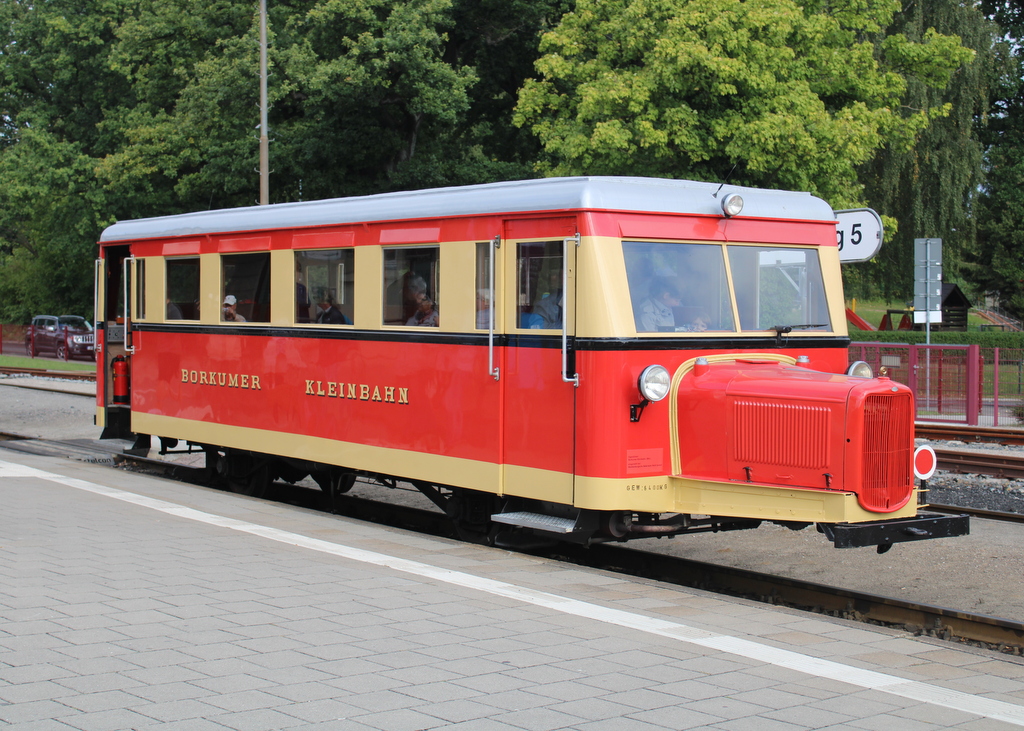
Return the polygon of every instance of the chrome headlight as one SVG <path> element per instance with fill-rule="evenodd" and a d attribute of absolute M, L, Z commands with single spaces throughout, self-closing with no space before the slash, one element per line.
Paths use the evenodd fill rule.
<path fill-rule="evenodd" d="M 638 378 L 638 388 L 642 396 L 649 401 L 654 402 L 664 399 L 669 393 L 671 385 L 671 378 L 666 368 L 660 365 L 652 365 L 645 368 Z"/>
<path fill-rule="evenodd" d="M 742 211 L 744 203 L 743 199 L 739 194 L 731 193 L 726 196 L 722 201 L 722 209 L 724 214 L 728 217 L 732 217 L 740 214 Z"/>
<path fill-rule="evenodd" d="M 857 361 L 850 365 L 846 373 L 847 375 L 856 377 L 867 378 L 874 378 L 874 373 L 872 367 L 867 363 L 863 361 Z"/>

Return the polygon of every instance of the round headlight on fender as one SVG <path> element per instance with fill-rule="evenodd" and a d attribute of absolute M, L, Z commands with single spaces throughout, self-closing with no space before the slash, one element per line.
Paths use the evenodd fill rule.
<path fill-rule="evenodd" d="M 662 400 L 668 395 L 671 385 L 671 378 L 666 368 L 660 365 L 652 365 L 645 368 L 638 378 L 638 387 L 642 396 L 649 401 L 654 402 Z"/>
<path fill-rule="evenodd" d="M 850 365 L 846 373 L 846 375 L 864 378 L 874 378 L 874 373 L 872 367 L 867 363 L 863 361 L 856 361 Z"/>

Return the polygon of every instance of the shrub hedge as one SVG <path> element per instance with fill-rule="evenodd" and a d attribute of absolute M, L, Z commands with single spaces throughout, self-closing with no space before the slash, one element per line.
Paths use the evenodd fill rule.
<path fill-rule="evenodd" d="M 988 331 L 969 331 L 963 332 L 941 331 L 932 331 L 930 341 L 935 344 L 979 345 L 983 347 L 1024 348 L 1024 332 Z M 896 330 L 892 331 L 864 331 L 850 327 L 849 333 L 852 342 L 882 342 L 916 344 L 925 344 L 927 334 L 923 331 Z"/>

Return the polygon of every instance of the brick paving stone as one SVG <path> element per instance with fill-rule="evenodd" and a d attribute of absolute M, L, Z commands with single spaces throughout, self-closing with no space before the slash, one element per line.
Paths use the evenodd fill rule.
<path fill-rule="evenodd" d="M 381 731 L 426 731 L 430 729 L 445 728 L 448 724 L 444 720 L 409 709 L 401 709 L 402 710 L 387 711 L 360 716 L 356 715 L 350 717 L 350 720 L 362 723 L 367 727 Z"/>
<path fill-rule="evenodd" d="M 111 709 L 111 710 L 83 713 L 57 719 L 80 731 L 122 731 L 126 729 L 149 729 L 153 724 L 152 719 L 128 709 Z"/>
<path fill-rule="evenodd" d="M 642 721 L 636 719 L 625 717 L 626 718 L 607 719 L 579 724 L 574 727 L 574 731 L 663 731 L 668 728 L 674 727 Z"/>
<path fill-rule="evenodd" d="M 524 710 L 551 705 L 551 698 L 534 693 L 532 686 L 529 692 L 522 690 L 512 690 L 488 693 L 483 699 L 489 706 L 508 711 Z"/>
<path fill-rule="evenodd" d="M 238 731 L 277 731 L 283 729 L 302 727 L 303 722 L 299 719 L 271 709 L 250 710 L 214 716 L 209 719 L 226 727 Z"/>
<path fill-rule="evenodd" d="M 553 731 L 557 729 L 575 729 L 579 723 L 584 720 L 580 717 L 557 711 L 544 707 L 538 707 L 507 714 L 494 716 L 493 719 L 504 722 L 527 731 Z"/>
<path fill-rule="evenodd" d="M 629 714 L 631 718 L 650 723 L 662 725 L 666 728 L 675 729 L 686 729 L 712 726 L 725 720 L 721 717 L 700 712 L 681 706 L 671 706 L 639 711 Z"/>
<path fill-rule="evenodd" d="M 390 690 L 369 691 L 361 694 L 350 695 L 344 700 L 355 707 L 369 711 L 383 711 L 403 709 L 421 706 L 421 701 L 404 693 Z"/>

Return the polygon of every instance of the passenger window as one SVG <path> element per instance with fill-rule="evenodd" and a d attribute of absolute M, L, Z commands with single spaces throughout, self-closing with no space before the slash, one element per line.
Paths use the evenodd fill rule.
<path fill-rule="evenodd" d="M 734 330 L 731 300 L 722 246 L 717 245 L 668 243 L 623 242 L 623 250 L 630 295 L 637 332 L 693 332 Z"/>
<path fill-rule="evenodd" d="M 521 243 L 517 245 L 517 299 L 516 326 L 525 329 L 562 329 L 564 303 L 563 287 L 563 241 L 534 243 Z"/>
<path fill-rule="evenodd" d="M 405 326 L 439 327 L 439 247 L 428 247 L 384 248 L 383 279 L 384 296 L 383 309 L 383 321 L 384 325 Z"/>
<path fill-rule="evenodd" d="M 200 284 L 200 261 L 198 257 L 179 257 L 166 259 L 166 305 L 165 320 L 199 320 Z"/>
<path fill-rule="evenodd" d="M 141 320 L 146 320 L 146 302 L 145 298 L 146 286 L 146 276 L 145 278 L 146 263 L 146 259 L 136 259 L 136 319 Z"/>
<path fill-rule="evenodd" d="M 476 329 L 490 330 L 491 324 L 492 310 L 491 295 L 491 242 L 476 244 L 476 275 L 475 279 L 476 291 L 476 316 L 475 325 Z"/>
<path fill-rule="evenodd" d="M 295 323 L 353 325 L 354 273 L 354 251 L 350 248 L 299 251 L 295 252 L 296 295 L 295 300 Z"/>
<path fill-rule="evenodd" d="M 270 322 L 270 253 L 260 253 L 221 255 L 223 289 L 221 293 L 221 320 L 227 322 Z"/>

